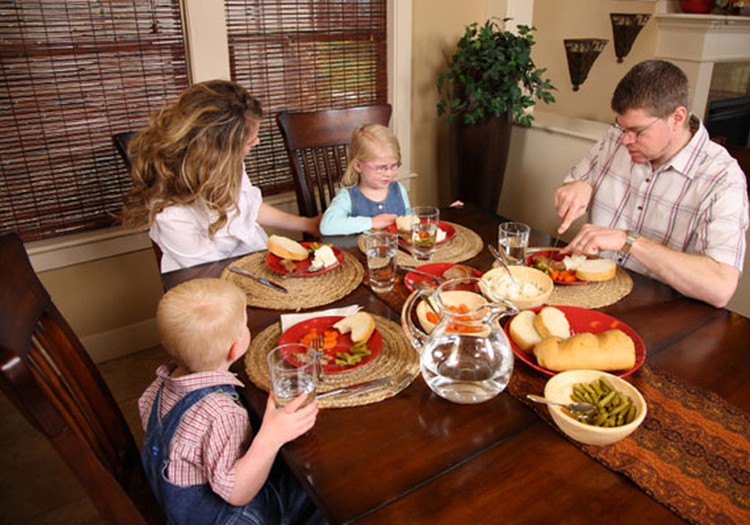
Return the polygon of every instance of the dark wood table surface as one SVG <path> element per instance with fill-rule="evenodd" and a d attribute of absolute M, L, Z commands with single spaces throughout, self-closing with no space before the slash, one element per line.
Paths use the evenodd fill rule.
<path fill-rule="evenodd" d="M 334 523 L 653 523 L 675 523 L 684 521 L 628 480 L 588 456 L 506 391 L 490 401 L 475 405 L 457 405 L 437 397 L 419 376 L 409 388 L 387 401 L 361 407 L 321 410 L 314 430 L 282 448 L 282 455 L 328 519 Z M 634 288 L 627 298 L 600 310 L 623 321 L 639 332 L 647 347 L 647 362 L 696 386 L 712 390 L 744 410 L 750 411 L 750 360 L 747 355 L 750 319 L 685 297 L 659 282 L 632 273 Z M 441 218 L 471 228 L 487 242 L 496 243 L 497 225 L 503 218 L 471 207 L 444 210 Z M 401 313 L 393 310 L 363 284 L 351 294 L 330 307 L 359 303 L 366 310 L 398 322 Z M 163 274 L 166 288 L 199 276 L 218 276 L 229 260 Z M 253 335 L 277 321 L 282 312 L 250 308 L 248 322 Z M 262 413 L 267 394 L 247 381 L 246 396 L 254 410 Z M 484 271 L 490 267 L 492 260 L 486 248 L 467 263 Z M 341 247 L 357 251 L 355 237 L 325 238 Z M 533 232 L 530 245 L 549 246 L 549 237 Z"/>

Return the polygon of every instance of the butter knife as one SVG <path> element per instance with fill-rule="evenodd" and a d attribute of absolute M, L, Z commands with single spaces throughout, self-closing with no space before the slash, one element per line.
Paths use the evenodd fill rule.
<path fill-rule="evenodd" d="M 229 266 L 229 271 L 255 280 L 260 283 L 279 292 L 286 294 L 288 293 L 288 290 L 282 286 L 269 280 L 251 273 L 245 270 L 235 266 Z"/>
<path fill-rule="evenodd" d="M 345 387 L 338 388 L 333 390 L 317 394 L 317 399 L 323 399 L 331 396 L 340 395 L 360 395 L 377 389 L 384 385 L 393 386 L 398 386 L 400 389 L 404 383 L 411 380 L 411 376 L 405 373 L 397 376 L 388 376 L 358 383 Z"/>

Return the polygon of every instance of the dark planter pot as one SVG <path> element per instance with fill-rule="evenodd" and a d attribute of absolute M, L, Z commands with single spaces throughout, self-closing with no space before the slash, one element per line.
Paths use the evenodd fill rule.
<path fill-rule="evenodd" d="M 714 0 L 680 0 L 679 4 L 682 11 L 686 13 L 701 14 L 706 14 L 711 12 L 714 6 Z"/>
<path fill-rule="evenodd" d="M 452 198 L 475 204 L 495 214 L 497 210 L 508 155 L 512 125 L 511 114 L 499 117 L 491 117 L 477 124 L 470 125 L 454 120 L 451 125 L 449 136 L 450 173 Z"/>

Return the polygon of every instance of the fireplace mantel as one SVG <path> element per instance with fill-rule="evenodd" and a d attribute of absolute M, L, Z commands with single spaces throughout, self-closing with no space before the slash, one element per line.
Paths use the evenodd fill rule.
<path fill-rule="evenodd" d="M 696 115 L 705 116 L 714 64 L 720 62 L 750 62 L 750 17 L 738 16 L 706 15 L 675 13 L 655 14 L 659 30 L 656 56 L 675 62 L 688 74 L 691 88 L 690 108 Z"/>

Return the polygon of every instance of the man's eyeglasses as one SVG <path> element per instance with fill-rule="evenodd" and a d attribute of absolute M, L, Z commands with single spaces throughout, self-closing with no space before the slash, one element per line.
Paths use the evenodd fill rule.
<path fill-rule="evenodd" d="M 402 162 L 397 162 L 393 164 L 387 165 L 373 165 L 365 161 L 359 161 L 371 170 L 378 174 L 383 174 L 392 172 L 398 170 L 402 166 Z"/>
<path fill-rule="evenodd" d="M 615 120 L 613 126 L 622 133 L 624 137 L 630 136 L 635 140 L 639 139 L 642 134 L 646 131 L 654 124 L 662 118 L 657 117 L 657 118 L 647 125 L 639 128 L 624 128 Z"/>

